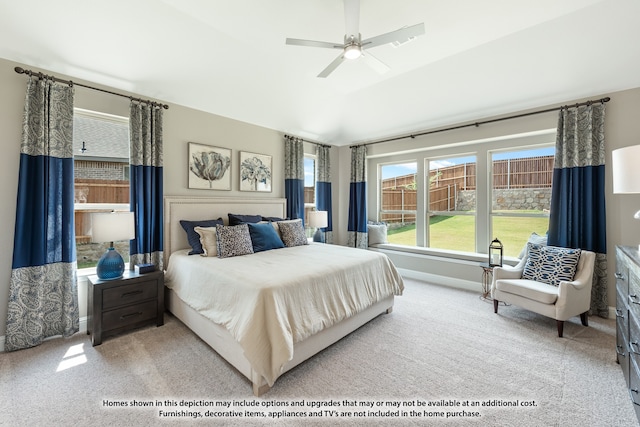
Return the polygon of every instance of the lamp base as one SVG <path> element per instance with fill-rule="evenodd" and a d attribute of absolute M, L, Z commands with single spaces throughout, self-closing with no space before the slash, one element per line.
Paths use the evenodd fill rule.
<path fill-rule="evenodd" d="M 315 233 L 313 237 L 313 240 L 314 242 L 325 243 L 325 236 L 323 231 L 319 228 L 317 228 Z"/>
<path fill-rule="evenodd" d="M 112 280 L 122 277 L 124 270 L 124 261 L 121 255 L 111 246 L 102 256 L 98 262 L 96 269 L 98 278 L 101 280 Z"/>

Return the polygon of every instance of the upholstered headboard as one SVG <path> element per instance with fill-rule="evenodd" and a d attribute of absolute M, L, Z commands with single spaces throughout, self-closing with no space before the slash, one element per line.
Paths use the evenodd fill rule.
<path fill-rule="evenodd" d="M 171 196 L 165 196 L 164 201 L 164 266 L 167 267 L 170 254 L 177 250 L 189 248 L 185 232 L 180 224 L 179 220 L 204 220 L 222 218 L 227 225 L 228 221 L 228 213 L 254 215 L 261 215 L 267 217 L 286 218 L 286 198 L 234 198 Z"/>

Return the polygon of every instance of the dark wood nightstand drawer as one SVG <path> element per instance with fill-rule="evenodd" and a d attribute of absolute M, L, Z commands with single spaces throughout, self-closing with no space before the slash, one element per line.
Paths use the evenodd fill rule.
<path fill-rule="evenodd" d="M 131 285 L 125 285 L 103 290 L 103 309 L 106 310 L 154 298 L 157 296 L 157 280 L 142 282 Z"/>
<path fill-rule="evenodd" d="M 116 329 L 142 322 L 155 319 L 157 315 L 157 305 L 156 301 L 151 301 L 139 304 L 113 310 L 103 312 L 103 316 L 102 321 L 105 326 L 105 331 Z"/>
<path fill-rule="evenodd" d="M 154 321 L 157 326 L 164 325 L 164 275 L 162 271 L 156 271 L 144 274 L 140 274 L 132 271 L 126 271 L 121 278 L 110 280 L 101 280 L 96 276 L 88 276 L 89 287 L 87 297 L 87 333 L 91 335 L 92 345 L 100 345 L 104 337 L 114 335 L 143 326 Z"/>

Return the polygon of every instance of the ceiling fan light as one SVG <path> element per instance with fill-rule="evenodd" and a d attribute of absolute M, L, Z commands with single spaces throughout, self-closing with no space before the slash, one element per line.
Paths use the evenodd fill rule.
<path fill-rule="evenodd" d="M 344 53 L 344 57 L 347 59 L 356 59 L 361 56 L 362 52 L 361 51 L 360 46 L 353 44 L 355 45 L 350 45 L 345 47 Z"/>

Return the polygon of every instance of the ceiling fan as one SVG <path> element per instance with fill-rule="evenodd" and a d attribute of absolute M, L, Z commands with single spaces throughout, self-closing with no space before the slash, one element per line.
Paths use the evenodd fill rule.
<path fill-rule="evenodd" d="M 368 65 L 381 74 L 388 71 L 389 67 L 369 53 L 368 49 L 390 43 L 398 46 L 412 40 L 425 33 L 424 22 L 363 40 L 359 32 L 360 0 L 344 0 L 344 4 L 346 27 L 346 33 L 344 37 L 344 43 L 339 43 L 287 38 L 285 44 L 290 45 L 336 49 L 342 50 L 339 56 L 328 65 L 317 77 L 325 78 L 331 74 L 343 61 L 362 57 Z"/>

